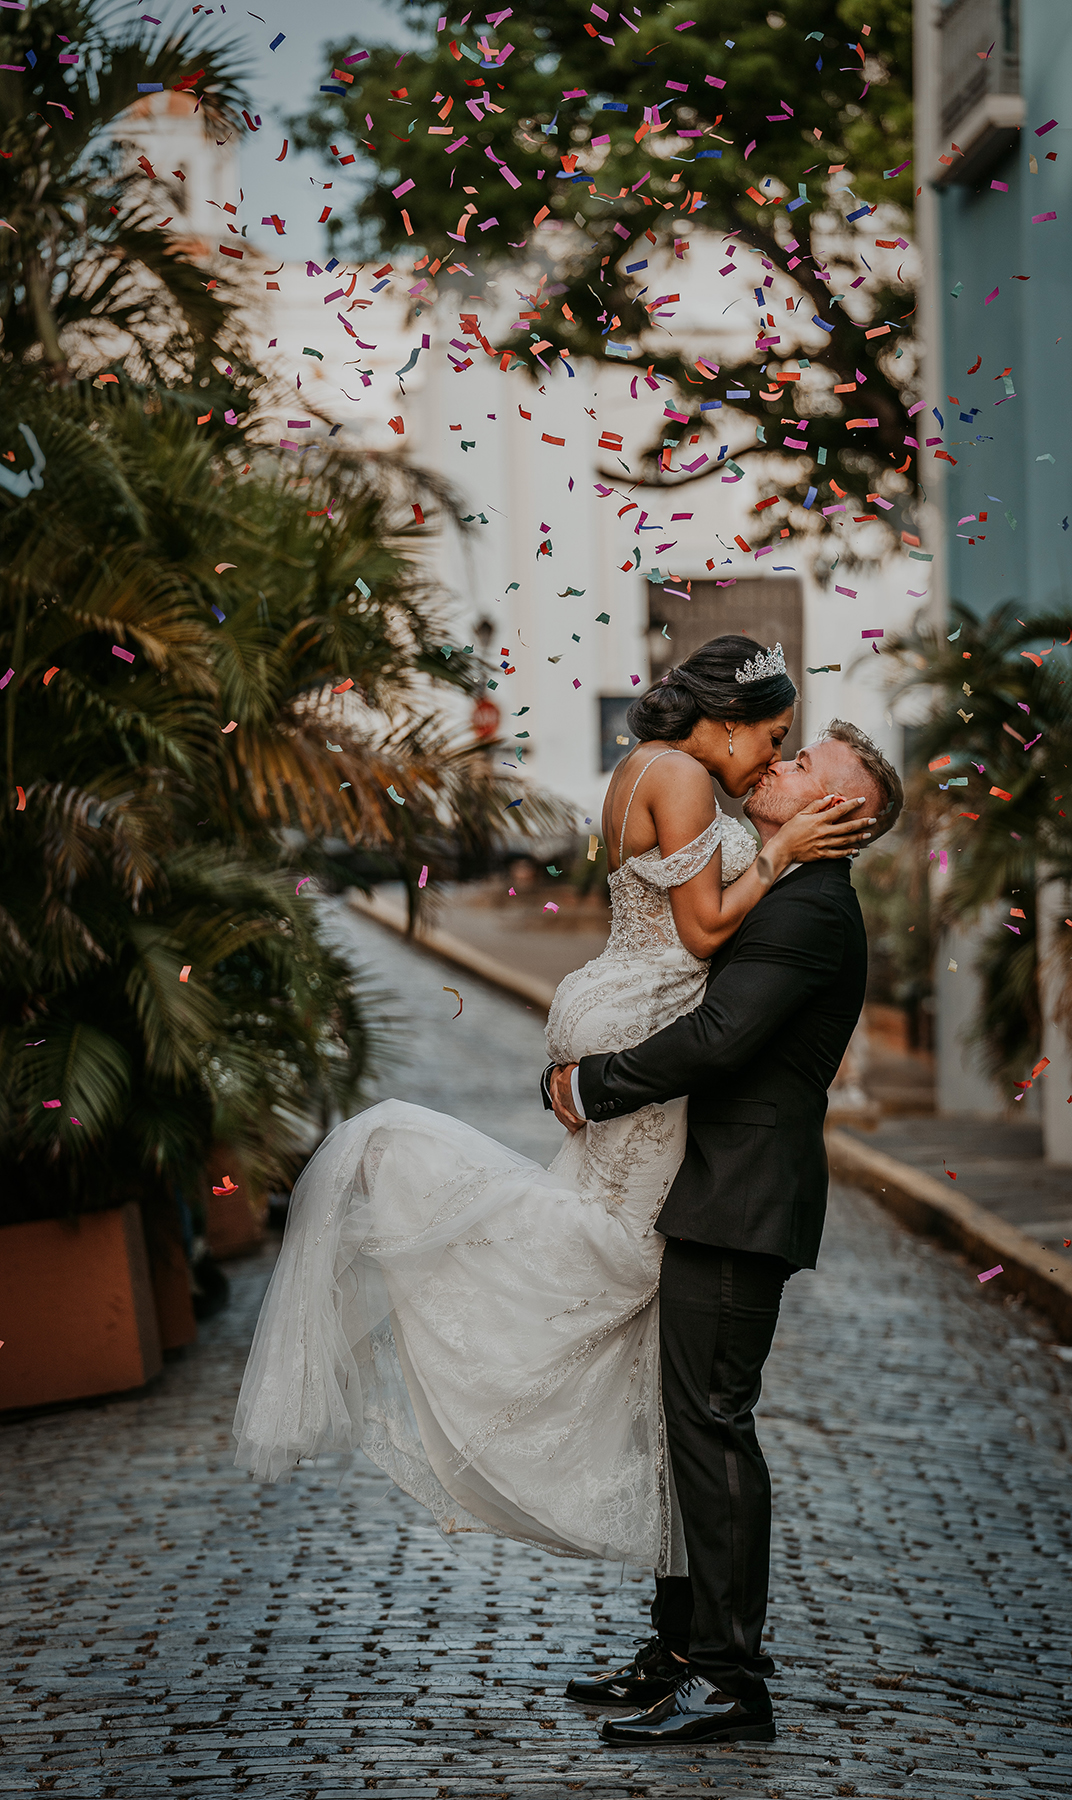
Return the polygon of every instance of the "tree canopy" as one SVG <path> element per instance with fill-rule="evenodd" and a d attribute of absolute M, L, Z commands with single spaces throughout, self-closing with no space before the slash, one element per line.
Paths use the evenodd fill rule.
<path fill-rule="evenodd" d="M 798 496 L 826 476 L 871 486 L 891 460 L 905 469 L 903 392 L 915 369 L 911 353 L 898 358 L 913 307 L 908 283 L 876 271 L 904 259 L 875 252 L 860 220 L 884 202 L 907 217 L 911 207 L 911 4 L 903 0 L 784 0 L 775 12 L 762 0 L 697 0 L 612 12 L 579 0 L 533 6 L 437 31 L 438 5 L 408 0 L 405 10 L 429 31 L 428 47 L 413 52 L 338 43 L 328 49 L 335 72 L 298 128 L 300 140 L 341 160 L 359 156 L 369 177 L 354 207 L 331 221 L 338 245 L 363 255 L 396 253 L 407 244 L 428 258 L 421 307 L 433 296 L 436 271 L 529 262 L 543 250 L 549 273 L 530 297 L 528 344 L 512 331 L 504 342 L 539 380 L 556 354 L 606 356 L 679 382 L 691 424 L 709 426 L 700 402 L 748 388 L 735 404 L 758 420 L 757 449 L 779 448 L 766 435 L 782 415 L 811 417 L 810 433 L 790 490 Z M 670 247 L 682 258 L 699 232 L 730 234 L 729 263 L 757 252 L 757 331 L 750 361 L 712 376 L 675 346 L 656 315 L 677 296 L 653 296 L 647 284 L 652 247 Z M 765 290 L 785 270 L 798 297 L 792 309 L 773 312 Z M 849 411 L 878 422 L 851 435 L 834 386 L 853 391 Z M 776 379 L 801 358 L 811 374 L 790 405 L 785 396 L 796 384 Z M 653 443 L 648 470 L 658 480 L 664 460 Z M 825 383 L 825 405 L 811 404 Z"/>

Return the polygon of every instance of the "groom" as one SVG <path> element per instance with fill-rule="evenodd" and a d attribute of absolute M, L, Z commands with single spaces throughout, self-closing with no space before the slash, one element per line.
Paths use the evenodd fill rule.
<path fill-rule="evenodd" d="M 571 1131 L 686 1094 L 689 1098 L 687 1150 L 655 1227 L 666 1239 L 660 1285 L 662 1388 L 670 1459 L 687 1549 L 689 1575 L 657 1579 L 652 1619 L 656 1634 L 624 1669 L 571 1681 L 567 1696 L 596 1705 L 635 1705 L 647 1710 L 602 1724 L 605 1741 L 633 1745 L 774 1738 L 773 1712 L 765 1680 L 775 1667 L 761 1647 L 768 1588 L 771 1511 L 770 1482 L 752 1417 L 786 1279 L 799 1268 L 815 1266 L 824 1220 L 828 1175 L 822 1134 L 827 1094 L 863 1006 L 867 944 L 848 859 L 810 862 L 787 869 L 712 961 L 702 1004 L 637 1047 L 545 1072 L 545 1099 Z M 854 726 L 836 720 L 791 763 L 773 762 L 744 805 L 764 844 L 805 805 L 830 792 L 865 796 L 863 813 L 877 818 L 876 837 L 895 824 L 903 799 L 899 777 L 880 751 Z"/>

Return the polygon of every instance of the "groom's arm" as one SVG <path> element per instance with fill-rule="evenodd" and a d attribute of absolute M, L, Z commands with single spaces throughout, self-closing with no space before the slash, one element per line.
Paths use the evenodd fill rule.
<path fill-rule="evenodd" d="M 740 931 L 731 959 L 711 984 L 699 1006 L 632 1050 L 582 1057 L 576 1074 L 585 1117 L 595 1122 L 621 1116 L 645 1105 L 689 1094 L 697 1086 L 748 1064 L 776 1037 L 782 1025 L 834 979 L 842 962 L 843 919 L 839 908 L 820 893 L 799 894 L 799 890 L 775 902 L 773 894 L 755 909 Z"/>

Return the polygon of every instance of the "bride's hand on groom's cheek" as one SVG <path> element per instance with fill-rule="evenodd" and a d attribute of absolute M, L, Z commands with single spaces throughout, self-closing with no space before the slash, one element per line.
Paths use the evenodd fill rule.
<path fill-rule="evenodd" d="M 554 1113 L 559 1122 L 573 1133 L 583 1129 L 584 1121 L 578 1118 L 573 1111 L 571 1076 L 576 1064 L 571 1064 L 564 1067 L 556 1068 L 551 1074 L 549 1084 Z"/>

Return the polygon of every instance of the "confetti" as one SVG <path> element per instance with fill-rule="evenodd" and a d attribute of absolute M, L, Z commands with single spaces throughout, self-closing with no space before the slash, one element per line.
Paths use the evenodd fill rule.
<path fill-rule="evenodd" d="M 461 1016 L 464 1003 L 461 995 L 459 991 L 451 987 L 444 986 L 442 991 L 449 993 L 458 999 L 459 1003 L 458 1009 L 451 1019 L 456 1019 Z"/>
<path fill-rule="evenodd" d="M 982 1273 L 978 1274 L 977 1278 L 979 1282 L 984 1282 L 990 1280 L 1004 1272 L 1002 1265 L 995 1265 L 994 1267 Z"/>

